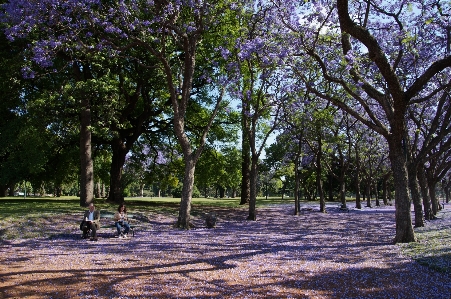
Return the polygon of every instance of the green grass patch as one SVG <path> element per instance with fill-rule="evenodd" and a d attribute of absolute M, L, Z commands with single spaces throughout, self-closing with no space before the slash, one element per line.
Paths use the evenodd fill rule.
<path fill-rule="evenodd" d="M 449 218 L 451 217 L 451 212 L 447 211 L 442 211 L 438 213 L 438 219 L 430 221 L 427 221 L 425 227 L 415 228 L 415 232 L 418 242 L 403 244 L 400 245 L 404 253 L 421 264 L 434 269 L 437 271 L 445 273 L 451 273 L 451 222 Z"/>
<path fill-rule="evenodd" d="M 69 216 L 74 225 L 77 225 L 77 221 L 81 218 L 86 207 L 80 207 L 80 201 L 78 197 L 61 197 L 57 198 L 45 197 L 6 197 L 0 198 L 0 239 L 15 239 L 20 238 L 24 239 L 44 237 L 49 237 L 53 233 L 48 229 L 50 221 L 55 225 L 62 226 L 66 223 L 58 223 L 58 216 L 62 215 Z M 172 216 L 176 219 L 179 211 L 180 203 L 180 198 L 134 198 L 125 198 L 125 202 L 127 206 L 129 213 L 150 214 L 160 214 Z M 194 198 L 192 201 L 191 216 L 196 217 L 201 217 L 207 212 L 217 209 L 226 209 L 231 208 L 248 209 L 248 205 L 240 205 L 240 198 L 217 199 L 209 198 Z M 118 205 L 114 203 L 109 203 L 102 199 L 95 199 L 96 208 L 100 210 L 102 215 L 113 214 L 117 209 Z M 283 201 L 279 198 L 267 198 L 269 199 L 258 198 L 256 204 L 257 207 L 270 204 L 277 204 Z M 284 200 L 285 203 L 290 201 Z M 67 233 L 71 230 L 68 228 Z"/>

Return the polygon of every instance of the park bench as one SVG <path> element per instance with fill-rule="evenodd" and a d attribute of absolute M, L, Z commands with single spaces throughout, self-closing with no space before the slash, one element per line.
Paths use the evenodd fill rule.
<path fill-rule="evenodd" d="M 107 221 L 110 223 L 101 225 L 101 228 L 106 229 L 114 229 L 116 232 L 116 227 L 113 219 L 114 215 L 114 214 L 107 212 L 101 212 L 101 218 L 100 216 L 101 222 L 101 224 L 103 219 L 105 223 Z M 130 219 L 133 219 L 133 215 L 132 214 L 128 214 L 130 229 L 130 233 L 134 238 L 135 234 L 135 230 L 137 226 L 130 222 Z"/>

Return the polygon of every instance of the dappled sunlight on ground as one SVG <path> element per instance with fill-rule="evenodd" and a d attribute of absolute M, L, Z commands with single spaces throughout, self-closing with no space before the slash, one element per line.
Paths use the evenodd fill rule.
<path fill-rule="evenodd" d="M 329 206 L 326 214 L 320 213 L 317 205 L 303 206 L 300 216 L 294 216 L 292 205 L 278 205 L 257 210 L 257 221 L 246 221 L 247 210 L 216 209 L 219 220 L 215 229 L 205 229 L 201 218 L 193 220 L 197 228 L 189 231 L 173 229 L 174 219 L 161 215 L 151 215 L 150 222 L 139 224 L 135 238 L 119 239 L 113 237 L 114 230 L 102 229 L 97 242 L 82 240 L 76 224 L 68 234 L 62 224 L 53 223 L 57 234 L 49 238 L 2 241 L 0 249 L 0 298 L 384 298 L 451 298 L 451 277 L 435 272 L 402 255 L 399 246 L 392 244 L 395 232 L 394 207 L 366 208 L 345 212 L 338 210 L 337 205 Z M 77 215 L 69 215 L 61 217 L 61 222 L 77 223 Z"/>

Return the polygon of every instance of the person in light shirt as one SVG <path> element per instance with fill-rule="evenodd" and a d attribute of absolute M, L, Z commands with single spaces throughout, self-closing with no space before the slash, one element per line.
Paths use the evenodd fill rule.
<path fill-rule="evenodd" d="M 97 231 L 100 227 L 100 212 L 96 210 L 94 205 L 95 204 L 91 203 L 89 205 L 89 209 L 84 213 L 83 220 L 80 226 L 80 227 L 83 232 L 83 239 L 89 238 L 88 237 L 88 233 L 90 229 L 91 232 L 91 241 L 96 241 L 98 240 L 97 235 Z"/>
<path fill-rule="evenodd" d="M 127 211 L 125 204 L 120 204 L 117 211 L 114 216 L 115 225 L 117 229 L 119 238 L 127 238 L 129 230 L 130 230 L 130 226 L 128 222 Z M 121 229 L 124 228 L 124 232 L 122 234 Z"/>

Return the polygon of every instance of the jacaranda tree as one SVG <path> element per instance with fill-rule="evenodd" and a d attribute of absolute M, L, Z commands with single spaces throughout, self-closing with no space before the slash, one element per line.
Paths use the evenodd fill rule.
<path fill-rule="evenodd" d="M 309 2 L 289 1 L 276 1 L 280 7 L 278 19 L 297 36 L 293 40 L 293 53 L 299 57 L 300 62 L 294 70 L 310 92 L 332 103 L 348 113 L 385 138 L 389 148 L 389 157 L 394 178 L 396 213 L 396 231 L 395 242 L 410 242 L 416 239 L 413 230 L 410 210 L 411 206 L 408 184 L 406 146 L 407 123 L 406 119 L 407 109 L 422 101 L 436 101 L 436 89 L 444 90 L 441 86 L 449 86 L 451 58 L 446 50 L 447 44 L 447 29 L 450 23 L 449 10 L 449 1 L 358 1 L 338 0 Z M 316 64 L 320 73 L 301 68 L 303 59 Z"/>
<path fill-rule="evenodd" d="M 224 0 L 212 1 L 193 0 L 167 1 L 120 1 L 114 2 L 95 0 L 67 1 L 63 2 L 48 0 L 40 1 L 36 3 L 22 0 L 12 0 L 3 6 L 8 26 L 7 33 L 10 38 L 32 37 L 33 41 L 30 47 L 31 58 L 25 72 L 32 77 L 34 67 L 42 67 L 52 69 L 54 56 L 61 55 L 72 58 L 70 62 L 82 73 L 89 71 L 86 57 L 101 55 L 105 60 L 120 57 L 132 61 L 146 68 L 157 68 L 163 73 L 168 94 L 172 107 L 174 131 L 182 150 L 185 166 L 181 205 L 177 225 L 183 228 L 189 228 L 191 199 L 193 188 L 195 166 L 204 146 L 207 134 L 215 116 L 221 105 L 223 94 L 219 88 L 211 90 L 210 116 L 205 123 L 203 132 L 196 141 L 191 140 L 185 121 L 187 108 L 192 98 L 194 78 L 202 78 L 205 83 L 219 82 L 217 75 L 221 68 L 219 63 L 220 59 L 213 59 L 217 55 L 215 43 L 221 43 L 225 31 L 232 26 L 237 6 L 233 1 Z M 211 61 L 211 67 L 199 68 L 197 63 L 201 54 L 203 60 Z M 142 59 L 146 55 L 153 57 L 151 65 L 146 64 L 147 59 Z M 85 112 L 89 112 L 89 103 L 84 103 Z"/>

